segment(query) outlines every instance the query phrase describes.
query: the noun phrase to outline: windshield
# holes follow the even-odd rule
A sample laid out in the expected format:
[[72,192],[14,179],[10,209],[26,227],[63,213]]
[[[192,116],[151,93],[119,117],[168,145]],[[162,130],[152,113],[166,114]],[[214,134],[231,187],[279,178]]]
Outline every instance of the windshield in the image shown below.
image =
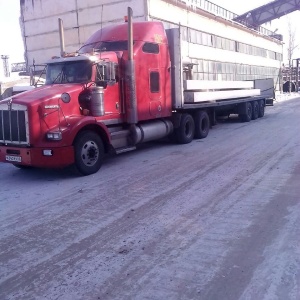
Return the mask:
[[85,45],[81,48],[79,49],[79,53],[88,53],[93,51],[93,50],[97,52],[114,51],[121,51],[128,50],[128,42],[126,41],[110,41],[108,42],[102,41],[98,42],[96,42],[89,44]]
[[46,77],[46,84],[50,84],[71,83],[81,83],[89,81],[91,79],[92,69],[92,62],[83,60],[85,61],[72,61],[54,64],[48,64],[47,68]]

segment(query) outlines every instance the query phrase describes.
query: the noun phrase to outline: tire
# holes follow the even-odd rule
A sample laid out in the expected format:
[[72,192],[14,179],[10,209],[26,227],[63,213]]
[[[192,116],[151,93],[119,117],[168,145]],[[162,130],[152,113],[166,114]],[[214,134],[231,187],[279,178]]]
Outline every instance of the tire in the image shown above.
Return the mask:
[[193,119],[191,115],[189,114],[182,114],[180,122],[180,126],[177,128],[175,130],[176,141],[181,144],[185,144],[189,143],[193,140],[195,132],[195,124]]
[[252,104],[252,120],[254,120],[258,118],[259,112],[259,106],[258,101],[253,101]]
[[264,116],[265,112],[265,104],[264,100],[260,100],[259,103],[259,112],[258,117],[260,118]]
[[206,138],[209,132],[210,126],[210,122],[208,114],[206,111],[197,111],[194,116],[195,129],[195,133],[194,138],[199,139],[201,139]]
[[102,164],[104,156],[104,146],[102,140],[99,135],[94,132],[90,131],[83,131],[78,134],[75,140],[74,144],[75,158],[75,165],[78,171],[83,175],[88,175],[96,173],[100,168]]
[[247,102],[246,105],[246,114],[241,114],[240,117],[242,122],[250,122],[252,118],[252,106],[250,102]]

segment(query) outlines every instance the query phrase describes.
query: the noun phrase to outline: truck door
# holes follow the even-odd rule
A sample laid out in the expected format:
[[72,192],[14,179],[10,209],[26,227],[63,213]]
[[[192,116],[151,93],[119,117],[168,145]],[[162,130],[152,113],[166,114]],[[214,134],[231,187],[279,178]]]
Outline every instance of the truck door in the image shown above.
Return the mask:
[[151,117],[160,116],[163,104],[162,102],[161,87],[161,82],[160,59],[160,49],[159,44],[147,42],[144,45],[142,50],[147,58],[148,66],[148,72],[147,76],[148,80],[148,92],[149,106],[149,110]]
[[162,36],[161,38],[157,43],[153,42],[143,42],[139,52],[135,59],[136,63],[136,70],[138,117],[139,121],[157,118],[166,117],[171,115],[170,70],[170,63],[167,43],[161,43]]

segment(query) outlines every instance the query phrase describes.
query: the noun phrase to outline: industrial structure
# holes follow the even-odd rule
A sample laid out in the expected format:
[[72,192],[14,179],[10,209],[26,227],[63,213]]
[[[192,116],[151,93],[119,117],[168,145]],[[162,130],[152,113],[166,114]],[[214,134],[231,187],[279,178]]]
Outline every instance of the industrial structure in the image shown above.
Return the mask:
[[[122,23],[127,6],[134,6],[134,21],[147,21],[156,20],[164,22],[167,28],[182,26],[187,26],[202,30],[204,39],[216,39],[217,34],[210,36],[211,30],[207,26],[207,19],[213,20],[216,28],[222,23],[244,28],[244,32],[251,32],[252,36],[257,36],[257,33],[274,41],[282,41],[282,36],[263,27],[263,24],[299,9],[300,0],[276,0],[240,15],[234,13],[207,0],[149,0],[141,1],[129,0],[121,1],[90,0],[86,1],[80,0],[61,1],[55,0],[20,0],[21,10],[21,27],[23,35],[27,71],[34,61],[37,65],[42,65],[47,59],[60,53],[59,39],[57,29],[57,19],[60,18],[64,21],[66,50],[70,52],[77,51],[90,35],[101,27],[112,24]],[[241,29],[236,42],[240,44],[240,49],[235,50],[249,53],[254,51],[258,57],[256,67],[241,66],[246,75],[236,79],[254,79],[260,67],[264,67],[261,57],[271,56],[281,63],[269,67],[268,75],[276,80],[278,90],[283,83],[280,77],[281,72],[282,54],[283,48],[275,51],[263,46],[260,50],[250,48],[257,45],[247,46],[245,42],[247,34],[241,35]],[[209,67],[203,66],[203,77],[213,77],[218,81],[221,76],[216,75],[217,71],[211,72],[212,68],[216,68],[216,61]],[[220,68],[228,69],[226,79],[234,78],[233,63],[223,58],[223,62],[228,64]],[[225,26],[218,41],[212,43],[224,44],[220,47],[229,47],[225,44],[234,42],[222,40],[226,34],[227,26]],[[201,23],[193,24],[196,14]]]
[[1,69],[0,77],[9,77],[10,75],[9,57],[9,55],[1,55],[1,59],[2,61],[0,71]]
[[[25,48],[25,54],[27,66],[32,65],[34,60],[37,64],[43,64],[49,58],[60,54],[57,18],[61,18],[64,22],[66,51],[71,52],[78,50],[88,37],[101,27],[124,22],[124,12],[129,5],[134,7],[134,21],[162,21],[167,29],[180,26],[190,27],[189,38],[196,44],[201,45],[201,59],[195,54],[193,62],[195,66],[194,70],[199,79],[230,80],[252,80],[260,77],[264,73],[266,77],[272,78],[279,84],[278,76],[282,59],[282,46],[281,41],[273,37],[274,33],[261,27],[256,30],[250,29],[232,20],[238,15],[208,1],[157,0],[145,1],[128,0],[124,1],[109,1],[101,0],[77,1],[73,0],[66,2],[47,0],[41,1],[21,0],[21,22]],[[218,49],[227,49],[228,55],[221,57],[217,54]],[[200,36],[194,36],[193,28],[201,31]],[[242,56],[252,54],[252,61]]]
[[269,3],[254,9],[232,19],[241,23],[250,28],[256,29],[263,24],[279,18],[300,9],[300,0],[276,0]]
[[300,58],[296,58],[298,59],[293,59],[292,62],[291,67],[283,65],[282,70],[283,85],[282,90],[284,92],[292,92],[299,91],[300,85]]
[[25,62],[21,62],[19,63],[12,63],[11,66],[11,72],[25,72],[27,70],[26,65],[26,63]]

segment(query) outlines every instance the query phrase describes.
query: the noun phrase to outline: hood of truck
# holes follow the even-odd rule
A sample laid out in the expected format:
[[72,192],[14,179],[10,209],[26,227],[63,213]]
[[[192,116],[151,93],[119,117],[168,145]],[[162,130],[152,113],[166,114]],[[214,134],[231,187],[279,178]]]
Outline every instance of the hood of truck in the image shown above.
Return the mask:
[[16,95],[11,98],[13,103],[15,103],[25,105],[34,105],[46,100],[54,99],[58,99],[64,93],[69,93],[72,98],[72,94],[76,93],[77,94],[84,90],[84,86],[81,84],[53,84],[51,85],[45,85],[41,87],[34,89],[33,90]]

